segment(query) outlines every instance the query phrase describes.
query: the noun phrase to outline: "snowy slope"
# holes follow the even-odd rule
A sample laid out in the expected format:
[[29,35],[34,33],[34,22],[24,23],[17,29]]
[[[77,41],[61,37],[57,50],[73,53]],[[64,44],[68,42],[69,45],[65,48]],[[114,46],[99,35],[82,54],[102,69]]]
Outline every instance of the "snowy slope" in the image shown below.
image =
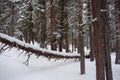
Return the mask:
[[[16,49],[12,49],[5,52],[3,53],[5,54],[0,55],[0,80],[96,80],[95,77],[95,62],[90,62],[87,58],[86,61],[86,74],[84,75],[80,75],[79,66],[79,62],[74,62],[73,60],[69,60],[64,62],[64,60],[61,60],[54,62],[54,60],[49,61],[48,59],[42,57],[37,59],[36,58],[34,55],[30,58],[30,64],[31,65],[27,66],[26,65],[22,63],[26,60],[27,56],[23,54],[18,57],[19,51]],[[114,61],[112,61],[113,65],[114,80],[120,80],[120,66],[114,64]],[[112,57],[113,60],[115,58],[113,54]]]

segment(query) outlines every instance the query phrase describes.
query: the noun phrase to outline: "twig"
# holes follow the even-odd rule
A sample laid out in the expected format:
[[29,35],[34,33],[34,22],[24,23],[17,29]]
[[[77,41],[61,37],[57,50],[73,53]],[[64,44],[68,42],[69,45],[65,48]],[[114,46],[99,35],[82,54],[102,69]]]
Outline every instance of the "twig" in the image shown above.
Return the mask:
[[26,64],[28,66],[29,65],[29,61],[30,57],[32,54],[33,53],[29,54],[28,52],[28,56],[27,60],[22,64]]

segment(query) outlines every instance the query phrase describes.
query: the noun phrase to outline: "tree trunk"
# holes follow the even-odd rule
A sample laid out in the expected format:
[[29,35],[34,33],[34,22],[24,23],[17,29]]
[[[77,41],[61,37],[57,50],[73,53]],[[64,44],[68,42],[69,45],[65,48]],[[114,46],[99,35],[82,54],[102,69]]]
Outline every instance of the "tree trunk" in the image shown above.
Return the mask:
[[97,18],[97,20],[98,21],[94,22],[94,27],[95,41],[95,45],[96,49],[95,49],[96,65],[96,76],[97,80],[113,80],[112,76],[111,61],[110,53],[109,44],[109,30],[107,10],[108,10],[107,8],[107,4],[106,0],[102,0],[98,1],[96,0],[92,0],[93,12],[94,19],[95,18]]
[[[83,42],[84,38],[83,34],[84,36],[83,31],[83,26],[79,26],[78,29],[79,29],[78,36],[78,42],[77,40],[78,44],[78,53],[80,53],[81,58],[80,59],[81,63],[80,61],[80,66],[81,74],[85,74],[85,60],[84,55],[85,57],[84,48],[84,40]],[[79,24],[83,23],[82,18],[82,1],[78,1],[79,3],[79,8],[80,6],[79,11],[80,11],[78,16]]]
[[116,64],[120,64],[120,17],[119,17],[120,15],[119,10],[120,12],[120,7],[119,3],[120,5],[120,0],[115,0],[116,2],[116,11],[115,9],[116,13],[116,37],[117,35],[116,40],[116,57],[115,62]]
[[60,34],[61,34],[59,42],[59,51],[62,52],[63,42],[64,30],[63,32],[64,26],[64,5],[65,7],[64,3],[65,4],[64,0],[60,0],[59,2],[60,8]]
[[41,42],[40,47],[45,48],[46,46],[46,42],[45,44],[46,40],[46,35],[47,37],[46,28],[46,0],[43,0],[44,10],[43,15],[42,13],[43,17],[42,24],[41,28],[42,26],[41,37]]
[[[94,33],[93,35],[94,32],[92,23],[89,24],[89,28],[90,40],[90,61],[94,61],[94,53],[95,55],[94,51],[95,49],[94,42]],[[89,22],[92,21],[92,11],[91,0],[89,0],[88,3],[88,20]]]
[[80,53],[81,58],[80,59],[81,63],[80,61],[80,66],[81,74],[85,74],[85,60],[84,55],[85,57],[84,48],[84,43],[83,38],[84,38],[82,33],[81,33],[83,29],[82,28],[81,26],[79,30],[78,41],[78,53]]
[[100,26],[101,22],[101,7],[100,9],[101,5],[101,0],[92,0],[92,5],[93,19],[96,18],[97,18],[97,21],[93,23],[94,29],[94,38],[95,36],[94,40],[95,38],[94,42],[96,49],[95,47],[95,51],[96,65],[96,80],[105,80],[104,65],[104,58],[102,53],[101,40],[102,36],[101,38],[101,24]]
[[10,14],[10,26],[8,30],[8,34],[13,37],[14,35],[14,14],[15,16],[14,11],[14,3],[10,2],[11,13]]
[[50,25],[51,33],[50,31],[51,43],[51,50],[57,50],[57,47],[55,41],[56,43],[56,39],[54,34],[55,30],[55,0],[50,0],[50,7],[51,5],[50,10],[51,8],[50,12],[51,10],[50,14],[51,12],[50,19],[51,22]]
[[107,5],[107,0],[102,0],[101,7],[101,11],[102,9],[101,14],[101,20],[103,21],[102,24],[103,22],[102,31],[103,37],[104,41],[103,39],[103,44],[101,45],[105,45],[103,47],[104,51],[103,49],[104,60],[105,64],[104,62],[105,65],[106,75],[106,80],[113,80],[112,74],[111,61],[110,51],[109,40],[109,33],[110,27],[108,23],[108,13],[107,9],[108,11],[107,7],[108,3]]

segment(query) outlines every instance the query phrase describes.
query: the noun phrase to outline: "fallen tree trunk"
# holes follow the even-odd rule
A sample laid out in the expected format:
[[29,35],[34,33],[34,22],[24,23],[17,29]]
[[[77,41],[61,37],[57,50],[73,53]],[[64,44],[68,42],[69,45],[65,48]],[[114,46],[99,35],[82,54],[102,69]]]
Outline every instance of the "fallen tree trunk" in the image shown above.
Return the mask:
[[80,58],[79,54],[65,53],[54,51],[45,49],[39,48],[34,45],[29,44],[14,38],[1,33],[0,34],[0,42],[1,42],[10,46],[15,47],[19,49],[21,49],[27,52],[31,52],[32,53],[37,55],[35,56],[41,56],[49,58],[62,59],[60,58],[69,59],[75,58],[78,59]]
[[[39,57],[40,56],[41,56],[52,59],[54,58],[55,59],[80,59],[80,55],[79,54],[71,53],[66,53],[54,51],[40,48],[35,46],[36,45],[32,45],[19,40],[9,36],[2,33],[0,33],[0,42],[5,43],[3,44],[8,45],[12,47],[13,47],[26,51],[28,54],[30,52],[34,54]],[[91,56],[87,55],[84,57],[88,58]]]

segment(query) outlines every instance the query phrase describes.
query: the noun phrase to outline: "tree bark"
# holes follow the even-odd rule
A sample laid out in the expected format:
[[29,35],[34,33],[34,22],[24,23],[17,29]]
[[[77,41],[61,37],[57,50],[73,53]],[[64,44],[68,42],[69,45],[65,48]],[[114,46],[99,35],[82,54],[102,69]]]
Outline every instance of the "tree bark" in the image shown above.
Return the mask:
[[41,1],[43,2],[44,10],[43,15],[42,13],[43,17],[42,24],[41,28],[42,26],[41,37],[41,42],[40,47],[45,48],[46,46],[46,42],[45,44],[47,35],[46,30],[46,23],[47,25],[46,20],[46,0]]
[[101,0],[92,0],[92,5],[93,19],[96,18],[97,18],[97,21],[93,23],[94,29],[94,38],[95,36],[94,40],[95,38],[94,42],[96,49],[95,47],[95,51],[96,65],[96,80],[105,80],[104,65],[104,58],[102,52],[101,37],[102,39],[101,32],[101,22],[102,24],[101,19],[101,7],[100,9],[101,5]]
[[54,33],[55,31],[55,0],[50,0],[50,7],[51,5],[50,10],[51,8],[50,12],[51,10],[50,14],[51,12],[50,18],[51,24],[50,22],[50,26],[51,32],[50,33],[51,41],[50,39],[51,43],[51,50],[57,50],[57,47],[55,42],[56,40]]
[[61,33],[60,31],[61,36],[59,42],[59,51],[62,52],[63,42],[64,30],[63,32],[64,26],[64,8],[65,4],[64,6],[65,1],[64,0],[60,0],[59,2],[60,8],[60,29]]
[[102,9],[101,14],[101,20],[103,21],[102,24],[103,22],[102,31],[103,37],[104,41],[103,39],[103,44],[101,45],[105,45],[103,47],[104,51],[103,49],[104,60],[105,64],[104,62],[105,65],[106,75],[106,80],[113,80],[112,74],[111,61],[110,51],[109,40],[109,33],[110,27],[108,23],[108,13],[107,9],[108,11],[107,7],[108,3],[107,5],[107,0],[102,0],[101,7],[101,11]]
[[119,3],[120,5],[120,0],[115,0],[116,4],[116,11],[115,9],[116,13],[116,37],[117,35],[116,40],[116,57],[115,62],[116,64],[120,64],[120,20],[119,22],[120,18],[119,19],[120,13],[119,14],[120,9],[120,7]]
[[[94,51],[95,49],[94,42],[94,31],[92,23],[91,23],[87,26],[89,26],[89,30],[90,38],[90,61],[94,61],[94,53],[95,55]],[[92,11],[91,0],[89,0],[88,3],[88,21],[91,22],[92,20]]]
[[[78,29],[79,30],[78,35],[78,40],[77,41],[78,45],[77,43],[78,47],[78,53],[80,53],[81,58],[80,59],[81,63],[80,61],[80,66],[81,74],[85,74],[85,60],[84,55],[85,57],[84,48],[84,40],[83,42],[84,38],[83,34],[84,36],[83,31],[83,26],[79,26]],[[82,18],[82,1],[78,1],[79,3],[79,11],[80,11],[78,16],[79,24],[83,23]]]
[[113,80],[112,74],[111,63],[110,51],[109,46],[109,31],[110,27],[109,29],[108,19],[107,4],[106,0],[102,0],[98,1],[96,0],[92,0],[93,12],[94,19],[96,16],[97,20],[94,24],[94,27],[95,41],[96,50],[95,48],[96,65],[96,76],[97,80]]

